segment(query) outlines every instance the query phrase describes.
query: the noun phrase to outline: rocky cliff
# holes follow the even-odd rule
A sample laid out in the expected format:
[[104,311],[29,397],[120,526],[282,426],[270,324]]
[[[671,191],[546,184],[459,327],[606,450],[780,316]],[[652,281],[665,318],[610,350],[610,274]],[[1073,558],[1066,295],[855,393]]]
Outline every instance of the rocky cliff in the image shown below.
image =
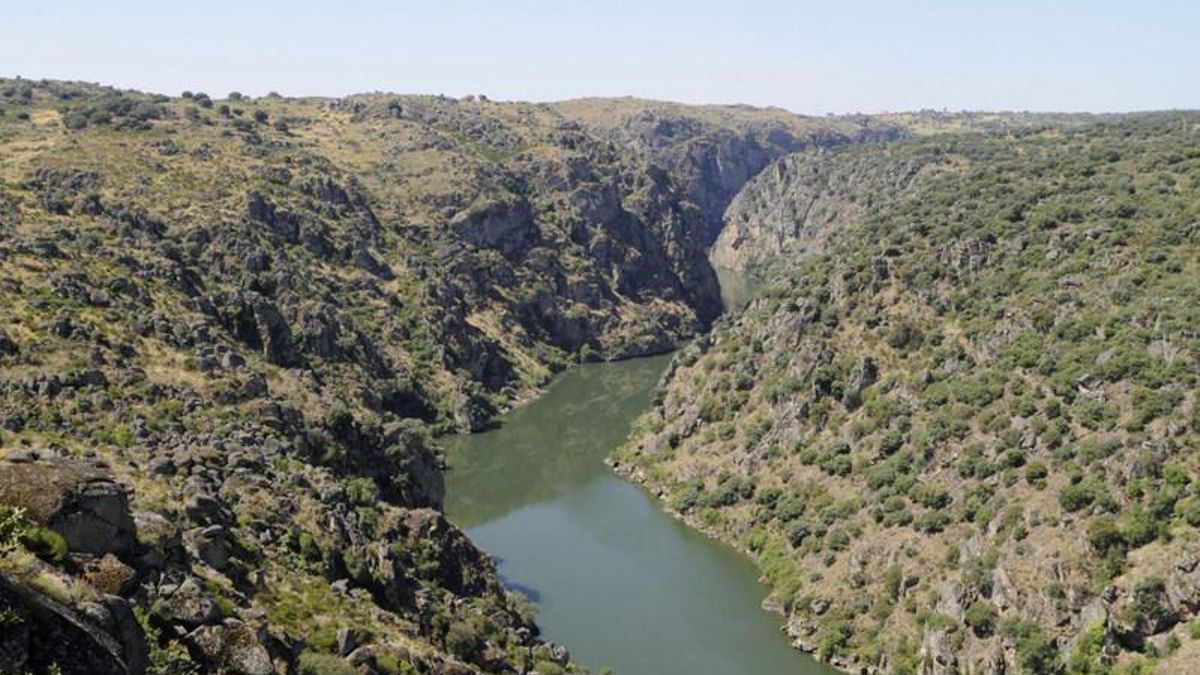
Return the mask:
[[1200,421],[1196,397],[1200,350],[1196,335],[1200,154],[1200,119],[1190,113],[1111,118],[1095,124],[905,140],[879,148],[852,148],[785,158],[756,178],[729,210],[730,227],[717,248],[734,262],[769,268],[771,283],[757,300],[676,356],[652,410],[614,462],[620,471],[652,487],[682,518],[754,555],[774,590],[770,606],[786,616],[786,630],[798,646],[844,668],[864,672],[941,674],[1191,672],[1200,649],[1200,532]]
[[760,268],[774,261],[793,261],[803,256],[820,252],[839,226],[856,221],[882,208],[922,179],[952,168],[952,158],[938,156],[938,148],[927,148],[925,153],[913,156],[906,153],[895,155],[882,146],[876,152],[847,158],[830,156],[830,151],[824,148],[789,155],[777,160],[747,183],[731,202],[724,215],[722,229],[710,252],[710,262],[719,267],[769,277],[770,273]]
[[167,97],[73,83],[0,81],[0,300],[7,316],[0,333],[0,518],[4,533],[0,580],[3,669],[66,672],[322,672],[433,673],[578,671],[563,649],[540,642],[527,605],[500,587],[492,563],[441,517],[441,460],[433,435],[482,428],[496,411],[529,394],[569,361],[662,352],[707,326],[719,314],[719,293],[704,253],[729,198],[759,168],[791,149],[889,136],[858,120],[811,120],[775,111],[690,107],[626,100],[545,105],[375,94],[338,99]]

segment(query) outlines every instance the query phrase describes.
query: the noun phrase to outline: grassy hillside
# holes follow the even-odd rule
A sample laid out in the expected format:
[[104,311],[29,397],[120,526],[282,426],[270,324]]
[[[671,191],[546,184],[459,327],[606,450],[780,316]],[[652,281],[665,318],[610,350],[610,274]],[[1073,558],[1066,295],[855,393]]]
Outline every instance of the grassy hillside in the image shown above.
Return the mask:
[[855,147],[781,160],[747,188],[729,212],[738,219],[736,253],[772,282],[762,296],[676,357],[656,404],[617,459],[618,469],[652,486],[689,522],[752,553],[774,589],[773,599],[797,645],[840,665],[903,673],[1050,673],[1189,672],[1200,653],[1200,532],[1200,408],[1197,403],[1200,309],[1200,116],[1165,113],[1070,124],[911,139],[879,148]]

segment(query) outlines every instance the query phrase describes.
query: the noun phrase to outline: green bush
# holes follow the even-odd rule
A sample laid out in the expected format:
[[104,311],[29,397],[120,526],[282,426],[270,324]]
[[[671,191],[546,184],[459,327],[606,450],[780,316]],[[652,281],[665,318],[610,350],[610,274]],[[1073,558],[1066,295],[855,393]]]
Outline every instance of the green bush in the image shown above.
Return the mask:
[[698,504],[702,495],[703,489],[702,483],[694,482],[689,482],[679,487],[672,500],[671,505],[673,509],[682,513],[688,512]]
[[1031,462],[1025,466],[1025,479],[1029,484],[1040,488],[1045,486],[1046,479],[1049,474],[1048,468],[1040,462]]
[[1179,501],[1175,506],[1175,514],[1193,527],[1200,527],[1200,498],[1194,497],[1189,497]]
[[1002,625],[1002,634],[1016,642],[1016,652],[1018,664],[1026,675],[1054,675],[1061,672],[1061,665],[1055,640],[1044,635],[1038,625],[1032,621],[1024,619],[1010,619]]
[[1149,543],[1166,534],[1166,521],[1160,521],[1152,512],[1140,507],[1136,507],[1124,515],[1122,531],[1126,541],[1131,547],[1136,548]]
[[918,503],[930,509],[941,509],[951,505],[952,498],[946,488],[940,485],[934,484],[921,484],[913,490],[912,498]]
[[61,563],[65,561],[69,551],[65,539],[58,533],[47,528],[35,527],[25,531],[20,540],[27,549],[38,557],[48,562],[55,563]]
[[346,486],[347,494],[353,504],[357,506],[367,507],[376,505],[379,495],[379,488],[373,479],[364,477],[348,480]]
[[964,616],[965,623],[979,637],[989,637],[994,631],[997,614],[990,604],[982,600],[976,600],[966,610]]
[[464,621],[456,621],[451,623],[445,638],[445,644],[448,651],[461,660],[471,662],[477,660],[482,653],[486,643],[486,620],[477,616],[473,616]]
[[933,510],[927,512],[916,518],[913,524],[914,528],[919,531],[925,533],[934,533],[941,532],[952,520],[949,515],[943,511],[937,510]]
[[1060,493],[1059,502],[1063,509],[1069,512],[1078,511],[1093,504],[1097,499],[1098,490],[1096,485],[1088,480],[1066,486]]
[[1088,526],[1087,533],[1089,542],[1096,551],[1103,556],[1107,556],[1113,550],[1124,551],[1126,544],[1126,539],[1112,516],[1103,515],[1095,517]]
[[898,565],[892,565],[885,571],[883,579],[884,586],[888,597],[894,600],[899,598],[904,576],[903,571]]

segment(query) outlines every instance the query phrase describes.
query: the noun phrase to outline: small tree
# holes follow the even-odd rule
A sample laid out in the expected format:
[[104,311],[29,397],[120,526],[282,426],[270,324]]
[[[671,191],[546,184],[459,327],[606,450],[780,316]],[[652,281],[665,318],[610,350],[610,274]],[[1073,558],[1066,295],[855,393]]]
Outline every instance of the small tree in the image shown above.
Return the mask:
[[16,550],[26,532],[24,510],[19,508],[0,506],[0,557],[15,550]]
[[964,616],[965,624],[971,628],[975,635],[982,638],[990,636],[995,631],[996,613],[990,604],[982,600],[976,600],[967,609]]
[[1126,546],[1125,537],[1119,528],[1115,519],[1107,515],[1102,515],[1093,519],[1087,530],[1088,541],[1101,556],[1106,556],[1112,551],[1123,552]]

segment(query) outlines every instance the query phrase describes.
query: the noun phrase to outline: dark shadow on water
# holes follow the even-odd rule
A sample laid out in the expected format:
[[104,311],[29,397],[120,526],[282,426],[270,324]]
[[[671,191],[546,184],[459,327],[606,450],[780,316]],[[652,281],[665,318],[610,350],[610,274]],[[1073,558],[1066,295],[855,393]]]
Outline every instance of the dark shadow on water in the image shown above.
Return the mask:
[[500,580],[505,589],[518,593],[534,604],[540,604],[542,600],[542,595],[538,590],[530,586],[513,581],[504,575],[500,574]]

